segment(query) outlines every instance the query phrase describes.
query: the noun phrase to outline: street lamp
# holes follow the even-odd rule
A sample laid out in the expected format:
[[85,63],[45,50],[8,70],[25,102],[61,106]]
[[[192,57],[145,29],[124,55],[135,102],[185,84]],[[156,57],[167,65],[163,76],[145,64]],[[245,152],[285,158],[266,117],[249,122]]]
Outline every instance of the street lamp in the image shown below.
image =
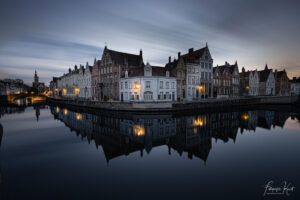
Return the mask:
[[136,82],[134,84],[134,89],[140,90],[141,86],[141,85]]

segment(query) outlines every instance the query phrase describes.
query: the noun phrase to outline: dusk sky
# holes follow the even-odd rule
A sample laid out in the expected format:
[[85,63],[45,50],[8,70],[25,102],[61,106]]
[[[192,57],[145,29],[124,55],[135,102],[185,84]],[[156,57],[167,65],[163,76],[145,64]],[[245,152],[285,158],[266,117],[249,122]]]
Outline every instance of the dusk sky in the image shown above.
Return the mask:
[[54,0],[49,1],[35,0],[0,0],[0,79],[7,78],[21,78],[28,84],[32,82],[35,68],[37,71],[41,81],[48,83],[53,76],[60,76],[76,64],[93,63],[94,58],[101,59],[102,52],[106,41],[109,49],[136,54],[142,49],[145,62],[149,61],[153,65],[164,65],[168,60],[168,56],[176,57],[179,50],[183,55],[190,48],[198,49],[204,47],[207,42],[214,60],[214,66],[224,64],[225,60],[232,63],[237,59],[240,70],[244,65],[246,70],[263,69],[266,63],[273,69],[286,69],[290,78],[300,74],[300,1],[268,1],[256,0],[242,1],[238,0],[182,1],[145,1],[139,0],[121,1],[104,1],[96,0],[92,1],[74,0],[70,1]]

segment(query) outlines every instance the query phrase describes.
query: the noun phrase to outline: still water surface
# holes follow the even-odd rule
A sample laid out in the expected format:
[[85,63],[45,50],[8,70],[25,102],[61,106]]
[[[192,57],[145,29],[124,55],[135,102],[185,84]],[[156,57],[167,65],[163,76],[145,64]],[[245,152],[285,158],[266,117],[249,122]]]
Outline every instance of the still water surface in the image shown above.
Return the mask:
[[[1,107],[0,125],[0,199],[221,199],[246,199],[293,199],[299,196],[300,184],[300,127],[298,111],[288,112],[264,110],[235,111],[219,113],[209,113],[193,115],[157,115],[135,114],[121,115],[114,113],[107,113],[90,114],[59,107],[41,106],[21,108]],[[265,183],[273,180],[276,186],[285,180],[297,188],[289,196],[283,195],[263,196]]]

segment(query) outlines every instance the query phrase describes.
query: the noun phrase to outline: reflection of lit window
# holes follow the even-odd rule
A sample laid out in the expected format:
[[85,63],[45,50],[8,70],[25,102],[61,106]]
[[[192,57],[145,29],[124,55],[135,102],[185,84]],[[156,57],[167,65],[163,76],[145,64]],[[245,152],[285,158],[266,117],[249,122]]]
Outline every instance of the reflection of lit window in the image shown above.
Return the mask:
[[62,94],[65,95],[67,94],[67,89],[64,88],[62,91]]
[[56,110],[57,114],[59,111],[59,107],[57,105]]
[[200,117],[199,117],[193,120],[193,125],[196,126],[200,126],[201,127],[206,125],[206,116],[202,116]]
[[139,125],[135,125],[133,128],[134,130],[134,134],[137,136],[144,136],[145,134],[145,128],[143,126]]
[[75,88],[74,90],[74,94],[77,95],[79,95],[80,91],[80,88]]
[[82,120],[82,114],[78,113],[76,113],[76,120]]
[[64,115],[68,115],[68,110],[66,109],[64,109]]

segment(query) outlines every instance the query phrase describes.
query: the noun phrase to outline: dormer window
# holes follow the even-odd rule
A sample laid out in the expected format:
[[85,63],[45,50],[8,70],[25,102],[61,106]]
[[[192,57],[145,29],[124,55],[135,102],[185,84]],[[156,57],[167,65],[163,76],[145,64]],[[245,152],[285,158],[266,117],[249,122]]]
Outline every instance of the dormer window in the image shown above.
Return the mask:
[[170,76],[169,71],[166,71],[166,77],[169,77]]

